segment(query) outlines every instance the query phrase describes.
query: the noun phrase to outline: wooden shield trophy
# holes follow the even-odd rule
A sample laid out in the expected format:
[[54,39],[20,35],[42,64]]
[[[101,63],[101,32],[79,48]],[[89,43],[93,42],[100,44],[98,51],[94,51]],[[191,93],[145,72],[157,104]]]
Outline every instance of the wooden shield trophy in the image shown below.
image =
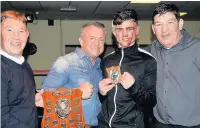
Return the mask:
[[118,83],[121,76],[120,66],[113,66],[106,68],[107,76],[108,77],[112,79],[115,84],[117,84]]
[[42,128],[84,128],[85,124],[84,116],[82,110],[82,91],[79,89],[72,89],[60,88],[56,90],[46,91],[43,94],[44,108],[44,112],[42,122]]

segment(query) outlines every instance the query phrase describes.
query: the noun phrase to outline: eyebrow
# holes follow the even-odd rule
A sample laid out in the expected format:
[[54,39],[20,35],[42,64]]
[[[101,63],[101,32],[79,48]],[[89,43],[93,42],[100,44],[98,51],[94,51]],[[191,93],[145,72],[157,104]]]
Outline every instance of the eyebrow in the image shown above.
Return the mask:
[[134,27],[125,27],[128,28],[136,28]]
[[3,28],[12,28],[12,26],[6,26]]
[[[8,28],[12,28],[12,26],[5,26],[4,29]],[[18,29],[22,29],[26,31],[28,29],[26,28],[20,28]]]
[[131,28],[135,29],[135,27],[133,26],[124,28],[118,27],[115,28],[117,29],[127,29]]
[[[172,18],[168,20],[167,21],[173,20],[174,21],[176,21],[176,18]],[[160,24],[160,21],[154,21],[154,23],[158,23],[159,22]]]
[[154,24],[158,23],[162,23],[159,21],[155,21]]
[[173,21],[171,20],[176,21],[176,19],[175,19],[170,19],[167,21]]

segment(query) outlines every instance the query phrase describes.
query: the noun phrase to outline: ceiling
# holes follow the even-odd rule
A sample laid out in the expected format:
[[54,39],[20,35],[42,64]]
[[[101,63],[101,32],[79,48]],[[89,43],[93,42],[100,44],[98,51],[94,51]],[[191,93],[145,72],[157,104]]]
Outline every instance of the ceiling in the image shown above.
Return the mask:
[[[142,20],[151,20],[151,15],[154,5],[155,4],[131,4],[130,1],[1,1],[1,11],[13,9],[26,13],[29,13],[34,14],[35,17],[40,20],[54,19],[58,19],[62,20],[67,19],[102,19],[100,20],[107,19],[111,19],[114,13],[122,9],[135,9],[139,14],[139,19]],[[196,20],[200,21],[200,1],[170,1],[170,3],[174,3],[175,4],[179,7],[180,11],[184,11],[188,12],[188,14],[184,16],[184,20]],[[68,8],[70,5],[71,11],[76,8],[76,12],[60,11],[61,8]],[[40,14],[36,14],[37,11]]]

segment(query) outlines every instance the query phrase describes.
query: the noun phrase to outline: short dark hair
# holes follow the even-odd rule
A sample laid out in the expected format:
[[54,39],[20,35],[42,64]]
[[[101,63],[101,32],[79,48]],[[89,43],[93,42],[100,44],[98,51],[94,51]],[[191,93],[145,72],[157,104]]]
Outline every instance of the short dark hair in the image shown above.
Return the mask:
[[84,24],[81,29],[81,36],[83,33],[84,29],[90,26],[92,26],[103,29],[105,28],[105,25],[103,23],[97,22],[90,22],[85,24]]
[[112,19],[114,20],[112,21],[114,26],[119,25],[120,25],[126,20],[134,19],[132,20],[137,23],[138,23],[138,16],[137,12],[133,9],[127,9],[123,10],[116,12]]
[[83,29],[89,26],[93,26],[101,28],[105,28],[105,25],[103,23],[97,22],[91,22],[84,24],[82,27]]
[[168,12],[172,12],[175,16],[177,20],[180,20],[180,14],[179,9],[176,5],[169,3],[159,3],[155,5],[155,8],[152,15],[152,20],[154,24],[154,18],[157,14],[162,15]]

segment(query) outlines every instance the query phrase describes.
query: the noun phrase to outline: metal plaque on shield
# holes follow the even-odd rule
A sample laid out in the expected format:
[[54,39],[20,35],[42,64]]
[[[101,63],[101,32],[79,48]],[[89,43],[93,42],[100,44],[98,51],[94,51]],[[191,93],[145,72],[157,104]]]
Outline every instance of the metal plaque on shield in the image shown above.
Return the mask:
[[121,76],[120,66],[112,66],[107,68],[106,67],[107,75],[108,77],[112,79],[115,84],[117,84]]

